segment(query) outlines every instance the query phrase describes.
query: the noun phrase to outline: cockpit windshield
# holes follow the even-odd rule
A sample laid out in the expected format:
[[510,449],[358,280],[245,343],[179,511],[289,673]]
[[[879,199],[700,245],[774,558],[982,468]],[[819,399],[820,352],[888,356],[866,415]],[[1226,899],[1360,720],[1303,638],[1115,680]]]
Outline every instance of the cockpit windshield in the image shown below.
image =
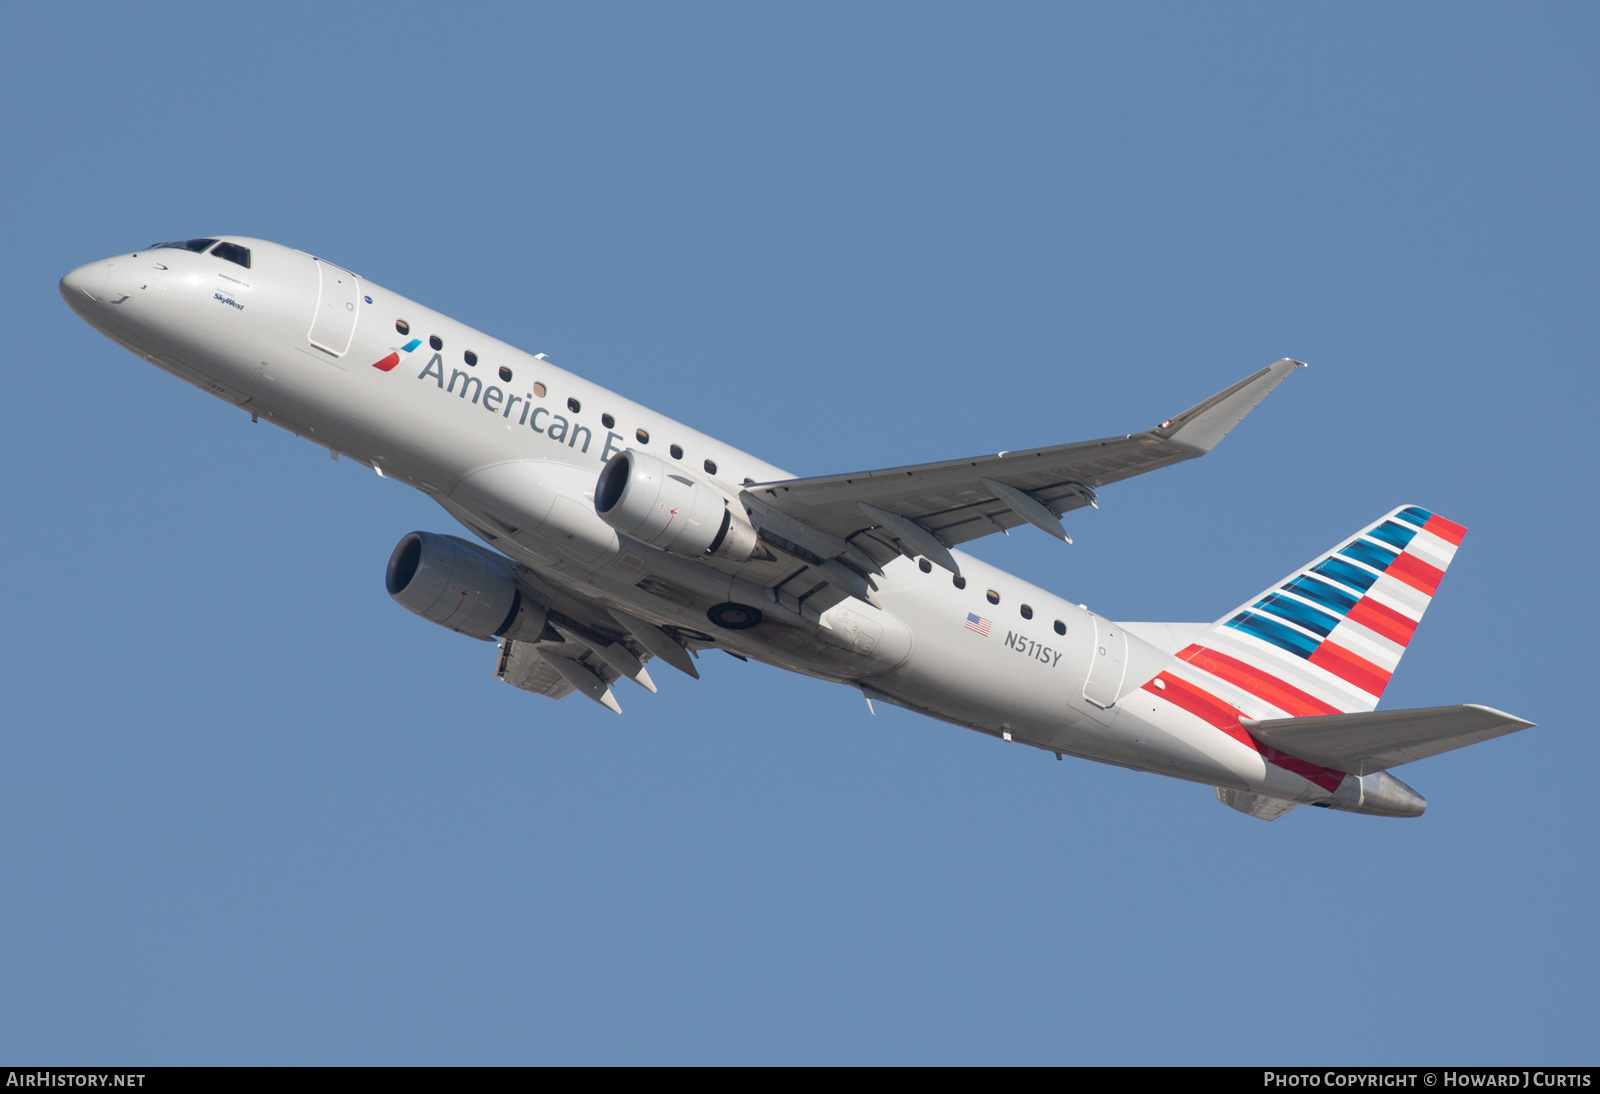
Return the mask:
[[237,264],[247,269],[251,267],[251,253],[249,248],[227,242],[219,243],[217,238],[197,238],[183,241],[172,241],[153,244],[147,249],[182,249],[197,253],[201,253],[216,245],[212,255]]
[[247,269],[251,267],[251,254],[250,249],[230,242],[222,242],[217,245],[211,253],[215,256],[235,263]]
[[198,253],[203,252],[217,242],[217,238],[197,238],[184,241],[172,241],[153,244],[148,250],[163,249],[183,249]]

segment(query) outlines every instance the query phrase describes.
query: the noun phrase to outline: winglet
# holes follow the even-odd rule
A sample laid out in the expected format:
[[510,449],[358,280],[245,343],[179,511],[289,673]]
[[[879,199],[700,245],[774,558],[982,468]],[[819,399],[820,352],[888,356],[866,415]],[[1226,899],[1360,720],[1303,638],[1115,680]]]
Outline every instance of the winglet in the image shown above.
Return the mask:
[[1150,433],[1201,454],[1207,453],[1284,379],[1296,369],[1306,367],[1304,362],[1283,358],[1163,423]]

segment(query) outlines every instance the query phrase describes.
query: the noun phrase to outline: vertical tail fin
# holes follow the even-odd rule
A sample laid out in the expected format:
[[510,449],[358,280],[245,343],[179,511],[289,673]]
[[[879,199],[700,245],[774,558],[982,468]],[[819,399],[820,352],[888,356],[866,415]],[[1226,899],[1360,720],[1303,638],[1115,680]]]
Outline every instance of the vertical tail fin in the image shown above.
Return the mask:
[[1404,506],[1392,512],[1215,623],[1201,639],[1176,655],[1186,667],[1201,671],[1205,686],[1253,717],[1293,717],[1373,711],[1467,530],[1418,506]]

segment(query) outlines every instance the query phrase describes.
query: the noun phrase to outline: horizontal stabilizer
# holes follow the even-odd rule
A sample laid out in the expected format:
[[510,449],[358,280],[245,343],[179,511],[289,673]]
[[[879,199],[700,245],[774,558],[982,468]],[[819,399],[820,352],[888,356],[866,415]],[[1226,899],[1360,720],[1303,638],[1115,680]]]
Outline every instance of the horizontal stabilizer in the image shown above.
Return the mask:
[[1215,787],[1215,792],[1219,801],[1238,811],[1262,820],[1273,821],[1295,808],[1299,803],[1287,800],[1229,788]]
[[1467,705],[1263,720],[1241,720],[1241,724],[1258,740],[1294,757],[1353,775],[1366,775],[1528,728],[1535,723],[1483,706]]

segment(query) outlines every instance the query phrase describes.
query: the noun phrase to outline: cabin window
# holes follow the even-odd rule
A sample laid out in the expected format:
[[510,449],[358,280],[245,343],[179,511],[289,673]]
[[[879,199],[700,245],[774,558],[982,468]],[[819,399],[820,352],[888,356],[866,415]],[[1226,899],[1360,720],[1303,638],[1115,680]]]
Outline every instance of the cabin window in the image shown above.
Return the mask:
[[441,351],[443,347],[443,341],[438,335],[430,335],[429,339],[429,343],[432,349],[436,351]]
[[1000,602],[1000,596],[998,592],[990,588],[986,593],[986,597],[989,603],[993,605],[998,605]]
[[952,583],[956,589],[964,589],[966,586],[966,579],[960,575],[952,575]]
[[402,319],[397,319],[395,323],[395,328],[398,333],[402,335],[408,335],[410,332],[410,327],[408,322]]
[[566,402],[567,407],[571,413],[578,413],[581,408],[581,404],[577,399],[569,397]]
[[215,256],[237,264],[247,269],[251,267],[251,249],[227,242],[221,242],[210,252]]
[[932,567],[931,563],[926,558],[918,560],[919,569],[924,573],[931,573]]
[[509,367],[501,366],[498,370],[498,374],[501,380],[509,383],[513,377],[513,372]]
[[669,446],[669,451],[673,459],[681,459],[683,456],[683,449],[678,444],[673,444]]
[[1033,609],[1027,604],[1020,605],[1020,613],[1022,618],[1031,620],[1033,617]]
[[535,395],[540,398],[544,398],[546,396],[547,392],[546,386],[541,382],[535,382],[532,386]]
[[615,423],[614,417],[608,413],[603,413],[601,417],[602,426],[609,430],[614,427]]
[[466,364],[470,367],[474,366],[478,363],[478,358],[475,352],[468,350],[463,353],[463,358]]
[[1063,621],[1057,619],[1054,623],[1054,630],[1059,635],[1065,635],[1067,631],[1067,628]]
[[640,444],[647,444],[649,441],[649,435],[648,431],[642,428],[636,429],[636,438]]
[[715,476],[718,469],[716,463],[709,459],[703,460],[703,467],[706,473]]

